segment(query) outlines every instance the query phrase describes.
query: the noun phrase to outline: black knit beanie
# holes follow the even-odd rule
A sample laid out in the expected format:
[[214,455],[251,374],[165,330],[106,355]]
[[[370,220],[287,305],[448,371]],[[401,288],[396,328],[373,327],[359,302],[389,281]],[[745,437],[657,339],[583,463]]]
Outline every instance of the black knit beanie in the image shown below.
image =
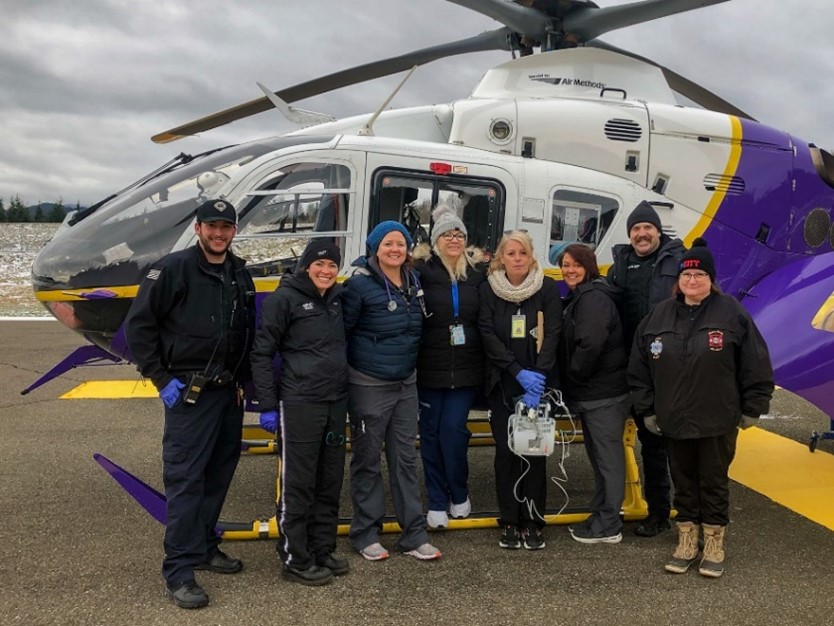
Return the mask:
[[715,262],[712,254],[707,247],[707,242],[702,238],[696,238],[693,242],[692,247],[687,251],[684,254],[679,265],[678,275],[685,270],[698,270],[706,272],[714,283],[716,277]]
[[657,213],[650,203],[646,201],[641,201],[631,212],[627,219],[627,234],[629,234],[634,225],[640,223],[649,223],[653,225],[660,231],[662,231],[661,221]]

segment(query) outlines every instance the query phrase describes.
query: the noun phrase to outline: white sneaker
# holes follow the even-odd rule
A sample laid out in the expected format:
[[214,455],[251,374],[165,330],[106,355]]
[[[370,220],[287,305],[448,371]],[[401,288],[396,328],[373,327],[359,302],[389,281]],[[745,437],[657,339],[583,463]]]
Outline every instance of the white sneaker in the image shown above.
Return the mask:
[[451,503],[449,513],[451,517],[460,519],[465,518],[469,516],[471,512],[471,503],[468,497],[463,503],[459,504]]
[[379,542],[368,545],[359,552],[366,560],[373,561],[377,561],[387,559],[389,556],[389,552]]
[[426,516],[428,528],[435,529],[447,528],[449,524],[448,514],[444,511],[434,511],[430,510]]
[[441,557],[441,552],[436,547],[429,543],[425,543],[415,549],[405,552],[404,555],[412,556],[420,560],[434,560]]

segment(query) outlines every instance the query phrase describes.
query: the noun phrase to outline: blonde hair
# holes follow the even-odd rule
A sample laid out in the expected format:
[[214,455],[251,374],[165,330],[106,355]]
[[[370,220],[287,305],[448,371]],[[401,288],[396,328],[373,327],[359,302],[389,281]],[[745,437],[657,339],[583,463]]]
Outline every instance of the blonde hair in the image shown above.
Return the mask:
[[526,231],[517,230],[513,230],[504,234],[498,245],[494,256],[490,264],[489,271],[490,274],[497,271],[505,269],[503,264],[501,258],[507,245],[511,242],[515,242],[521,245],[532,261],[529,271],[534,271],[538,266],[538,262],[535,258],[532,239]]
[[459,281],[463,281],[467,279],[467,273],[470,266],[474,267],[475,263],[472,257],[465,248],[455,261],[452,260],[442,253],[438,244],[436,244],[431,248],[446,269],[453,280]]

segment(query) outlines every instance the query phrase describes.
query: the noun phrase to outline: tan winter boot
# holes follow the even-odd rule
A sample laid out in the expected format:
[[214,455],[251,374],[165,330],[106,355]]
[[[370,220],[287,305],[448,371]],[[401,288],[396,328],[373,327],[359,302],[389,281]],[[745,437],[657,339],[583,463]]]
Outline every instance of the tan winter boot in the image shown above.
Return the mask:
[[723,574],[724,568],[723,564],[725,556],[724,548],[725,526],[703,524],[704,540],[703,558],[699,567],[699,573],[704,576],[718,578]]
[[686,573],[697,558],[699,553],[698,542],[700,527],[692,522],[677,522],[678,538],[678,544],[674,553],[670,560],[665,564],[665,570],[672,573],[681,574]]

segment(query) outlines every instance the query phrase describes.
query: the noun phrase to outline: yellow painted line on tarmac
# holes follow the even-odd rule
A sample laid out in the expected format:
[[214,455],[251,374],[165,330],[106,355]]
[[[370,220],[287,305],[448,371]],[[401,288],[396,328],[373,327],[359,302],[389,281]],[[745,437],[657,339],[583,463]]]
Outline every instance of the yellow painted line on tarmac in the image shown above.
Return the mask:
[[808,446],[761,429],[753,427],[739,433],[737,451],[729,473],[731,479],[767,497],[777,503],[834,531],[834,456],[819,450],[811,454]]
[[59,397],[63,399],[118,399],[141,398],[158,398],[158,392],[154,385],[148,381],[136,380],[101,380],[97,381],[89,381],[82,383]]

